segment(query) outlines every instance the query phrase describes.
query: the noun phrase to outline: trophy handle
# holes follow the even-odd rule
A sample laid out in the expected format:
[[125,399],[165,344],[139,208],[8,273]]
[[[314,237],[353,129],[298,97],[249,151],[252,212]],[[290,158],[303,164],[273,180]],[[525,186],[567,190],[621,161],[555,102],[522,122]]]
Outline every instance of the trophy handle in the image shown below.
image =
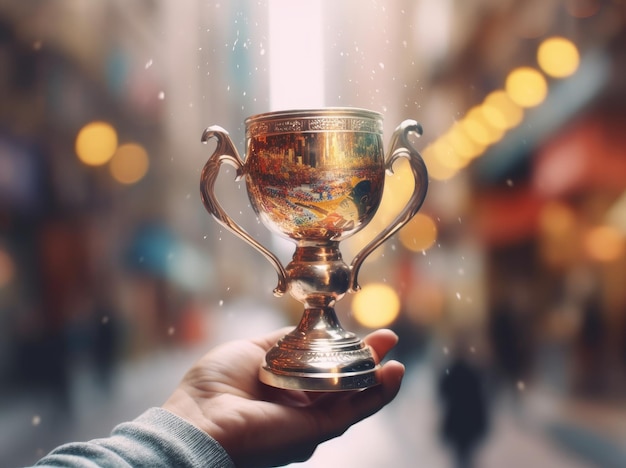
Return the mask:
[[221,225],[259,251],[274,267],[278,275],[278,284],[274,290],[274,295],[280,296],[287,291],[287,277],[285,269],[278,258],[271,252],[257,241],[241,227],[227,214],[219,203],[214,192],[214,186],[222,163],[228,163],[236,169],[236,180],[240,180],[244,174],[244,164],[232,142],[227,131],[218,126],[210,126],[203,132],[201,140],[205,144],[212,138],[217,139],[217,147],[202,170],[200,186],[202,201],[206,209],[217,221]]
[[393,163],[399,158],[404,157],[408,159],[415,179],[415,187],[412,195],[408,203],[391,224],[382,231],[355,256],[351,264],[350,292],[355,292],[359,290],[358,277],[359,270],[365,258],[409,221],[418,212],[425,198],[428,186],[428,173],[422,157],[409,141],[408,136],[412,131],[421,137],[423,131],[421,125],[414,120],[405,120],[397,127],[392,136],[390,147],[385,163],[386,174],[393,175]]

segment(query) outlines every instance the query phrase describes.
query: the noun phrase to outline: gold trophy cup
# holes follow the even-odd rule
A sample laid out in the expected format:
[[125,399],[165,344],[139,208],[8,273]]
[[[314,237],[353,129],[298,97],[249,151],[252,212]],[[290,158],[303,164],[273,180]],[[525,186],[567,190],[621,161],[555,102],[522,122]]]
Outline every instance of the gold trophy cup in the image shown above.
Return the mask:
[[[427,192],[428,176],[422,158],[409,141],[409,133],[422,134],[422,128],[416,121],[406,120],[395,129],[386,158],[382,142],[382,116],[377,112],[353,108],[324,108],[312,110],[293,110],[260,114],[246,119],[246,159],[242,160],[227,132],[219,126],[207,127],[202,136],[203,143],[215,138],[217,145],[201,174],[201,196],[206,209],[219,223],[256,249],[268,259],[278,273],[278,283],[273,293],[278,297],[287,292],[305,305],[303,315],[297,327],[278,341],[268,352],[259,374],[262,382],[275,387],[311,391],[339,391],[365,388],[378,384],[376,360],[370,348],[355,334],[342,329],[333,306],[348,292],[358,292],[358,272],[365,258],[412,218],[422,205]],[[277,257],[238,225],[222,208],[214,193],[215,181],[224,162],[236,167],[236,181],[244,177],[252,208],[268,229],[296,243],[292,260],[285,268]],[[342,259],[338,244],[364,227],[373,217],[381,201],[386,171],[391,175],[394,162],[401,157],[408,159],[415,179],[415,188],[408,203],[390,225],[381,232],[356,255],[349,266]]]

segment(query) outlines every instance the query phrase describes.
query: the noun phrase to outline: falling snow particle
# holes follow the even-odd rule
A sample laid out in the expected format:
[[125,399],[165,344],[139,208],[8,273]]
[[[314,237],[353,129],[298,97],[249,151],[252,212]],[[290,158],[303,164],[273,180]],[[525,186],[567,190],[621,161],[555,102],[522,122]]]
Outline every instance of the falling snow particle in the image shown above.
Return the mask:
[[448,347],[443,347],[443,353],[447,355],[448,353],[449,355],[449,351]]
[[512,179],[507,179],[506,184],[508,185],[506,186],[512,187],[514,184]]
[[33,44],[33,50],[37,51],[41,50],[43,44],[41,40],[36,40]]
[[149,69],[153,64],[153,60],[151,59],[147,61],[145,65],[145,69]]
[[159,91],[158,98],[160,100],[164,100],[165,96],[165,94],[162,90],[160,93]]
[[517,389],[520,391],[524,391],[525,389],[525,383],[522,381],[518,381],[517,384]]
[[224,305],[224,301],[222,299],[221,301],[220,299],[219,304],[220,307]]
[[458,291],[456,294],[456,298],[459,300],[461,299],[461,295]]
[[101,318],[101,322],[103,325],[108,323],[110,319],[109,318],[108,316],[104,316]]
[[41,422],[41,417],[38,415],[34,415],[32,418],[32,425],[35,426],[39,426]]
[[175,331],[175,329],[173,326],[168,328],[168,332],[167,332],[169,336],[170,336],[174,335]]

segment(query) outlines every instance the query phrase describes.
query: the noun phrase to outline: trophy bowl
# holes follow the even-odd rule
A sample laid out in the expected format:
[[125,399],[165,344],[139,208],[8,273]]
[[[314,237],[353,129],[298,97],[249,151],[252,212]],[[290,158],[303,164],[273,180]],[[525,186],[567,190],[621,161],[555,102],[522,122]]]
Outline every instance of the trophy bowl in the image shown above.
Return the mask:
[[[421,126],[415,120],[405,120],[396,128],[385,156],[382,141],[382,115],[376,112],[354,108],[324,108],[309,110],[294,110],[264,113],[246,119],[246,150],[245,161],[240,157],[227,132],[219,126],[207,127],[202,136],[203,143],[215,138],[217,145],[201,174],[201,196],[206,209],[220,224],[259,251],[275,268],[279,279],[273,294],[280,296],[286,292],[304,305],[304,312],[297,327],[278,341],[268,352],[259,373],[260,381],[275,387],[309,391],[340,391],[366,388],[379,383],[377,372],[379,365],[370,348],[354,333],[344,330],[333,307],[346,293],[359,291],[358,272],[366,257],[412,218],[422,205],[427,192],[428,176],[422,158],[410,143],[409,134],[422,134]],[[276,256],[236,223],[219,204],[213,188],[223,163],[235,166],[237,180],[244,178],[252,208],[264,225],[273,232],[294,242],[295,248],[292,260],[285,268]],[[413,194],[394,220],[360,251],[349,265],[342,258],[338,243],[360,230],[374,217],[382,198],[386,173],[392,174],[394,161],[402,157],[408,159],[416,182]]]

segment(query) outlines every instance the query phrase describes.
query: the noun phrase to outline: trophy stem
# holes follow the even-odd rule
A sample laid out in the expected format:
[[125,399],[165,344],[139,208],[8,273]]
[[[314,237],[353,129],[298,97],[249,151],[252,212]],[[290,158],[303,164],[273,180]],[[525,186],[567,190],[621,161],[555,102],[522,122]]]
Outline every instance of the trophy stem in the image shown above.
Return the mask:
[[265,363],[260,370],[260,378],[264,383],[281,388],[310,391],[340,391],[362,389],[378,384],[376,373],[378,366],[370,348],[354,334],[346,331],[342,328],[332,307],[312,307],[306,308],[298,326],[291,332],[286,335],[267,353]]
[[344,330],[339,321],[333,307],[310,307],[306,308],[296,329],[293,333],[300,335],[305,339],[314,343],[319,340],[348,341],[354,340],[356,336],[352,333]]

